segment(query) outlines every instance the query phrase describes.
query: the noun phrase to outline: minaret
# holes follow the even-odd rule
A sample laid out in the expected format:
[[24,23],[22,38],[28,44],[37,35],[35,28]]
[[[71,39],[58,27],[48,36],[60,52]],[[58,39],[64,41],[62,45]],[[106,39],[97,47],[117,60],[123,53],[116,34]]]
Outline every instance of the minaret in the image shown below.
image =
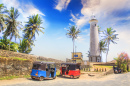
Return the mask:
[[90,54],[89,61],[92,62],[101,62],[100,51],[99,47],[100,49],[99,44],[98,30],[97,25],[98,21],[93,14],[91,17],[91,20],[89,21],[90,25]]

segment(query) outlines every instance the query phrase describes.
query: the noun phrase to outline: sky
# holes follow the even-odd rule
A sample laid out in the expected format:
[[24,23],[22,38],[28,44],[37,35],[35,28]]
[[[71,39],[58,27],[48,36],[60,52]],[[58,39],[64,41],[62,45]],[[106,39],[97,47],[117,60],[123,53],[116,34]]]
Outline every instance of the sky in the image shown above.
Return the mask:
[[[34,54],[34,55],[57,59],[66,61],[66,58],[71,58],[71,52],[73,52],[73,46],[72,39],[67,37],[66,34],[68,29],[73,25],[75,25],[79,30],[80,28],[81,32],[75,42],[76,49],[76,52],[82,52],[84,61],[85,60],[89,59],[88,58],[86,53],[89,51],[90,39],[90,26],[89,21],[93,13],[95,16],[98,21],[98,25],[100,26],[102,31],[106,30],[106,28],[112,27],[112,28],[117,31],[115,32],[120,35],[116,36],[120,39],[116,40],[117,44],[114,44],[110,43],[110,49],[108,53],[108,61],[114,60],[112,59],[116,57],[122,52],[126,52],[129,56],[130,54],[130,0],[0,0],[0,3],[3,3],[9,10],[11,6],[12,7],[19,10],[20,15],[18,19],[17,20],[22,22],[23,25],[25,25],[25,22],[28,21],[28,17],[35,14],[39,14],[43,20],[43,24],[41,26],[45,28],[44,30],[44,34],[40,33],[38,37],[38,35],[36,35],[36,41],[34,42],[35,46],[34,45],[30,54]],[[106,55],[107,54],[103,53],[103,60],[105,63],[106,59]],[[100,36],[103,34],[99,34],[99,40],[104,39]],[[22,35],[22,31],[18,32]],[[0,33],[1,36],[3,34],[1,33]]]

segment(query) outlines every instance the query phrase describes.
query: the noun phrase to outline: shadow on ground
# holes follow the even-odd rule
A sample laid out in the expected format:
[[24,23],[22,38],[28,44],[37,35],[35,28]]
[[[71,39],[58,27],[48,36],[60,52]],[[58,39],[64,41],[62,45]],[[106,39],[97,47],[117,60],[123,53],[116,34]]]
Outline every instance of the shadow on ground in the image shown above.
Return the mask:
[[[51,78],[46,78],[42,81],[46,81],[55,80]],[[40,80],[36,79],[27,78],[27,80],[34,81],[38,81]]]

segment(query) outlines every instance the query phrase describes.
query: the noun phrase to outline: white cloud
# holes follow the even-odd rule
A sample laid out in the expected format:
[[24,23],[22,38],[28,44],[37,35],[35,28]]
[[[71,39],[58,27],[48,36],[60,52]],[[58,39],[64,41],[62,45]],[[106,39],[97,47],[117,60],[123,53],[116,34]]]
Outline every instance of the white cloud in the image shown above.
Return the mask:
[[[22,22],[23,27],[25,24],[26,21],[27,23],[28,19],[27,17],[31,16],[35,14],[39,14],[41,16],[43,24],[41,26],[45,28],[49,25],[48,24],[47,21],[46,23],[43,17],[44,16],[46,15],[44,14],[30,2],[25,2],[23,1],[19,2],[19,0],[0,0],[0,3],[3,3],[7,8],[8,9],[12,8],[10,7],[15,7],[13,8],[18,9],[20,15],[19,16],[17,20]],[[36,35],[36,38],[39,38],[43,36],[42,32],[41,34],[40,32],[38,37],[38,35]],[[22,31],[19,32],[21,36],[22,32]]]
[[69,23],[70,26],[73,24]]
[[67,30],[65,27],[64,30]]
[[[9,10],[11,8],[9,7],[14,7],[14,8],[19,10],[20,16],[22,18],[19,18],[21,22],[21,20],[24,22],[28,19],[26,18],[32,15],[37,14],[38,14],[42,16],[46,16],[44,14],[31,3],[20,2],[17,0],[1,0],[0,2],[4,4]],[[23,21],[23,20],[24,20],[25,21]]]
[[86,39],[82,36],[78,36],[76,40],[76,41],[81,43],[82,42]]
[[108,25],[106,24],[114,23],[120,20],[130,20],[130,15],[128,18],[128,15],[126,19],[126,17],[122,18],[116,16],[119,15],[115,13],[114,15],[113,12],[120,10],[130,10],[130,0],[112,0],[114,1],[108,0],[81,0],[81,2],[83,6],[82,10],[81,8],[81,13],[83,16],[78,17],[80,18],[76,18],[76,15],[72,14],[74,15],[71,15],[72,17],[70,20],[74,22],[75,22],[78,27],[82,27],[87,24],[89,20],[91,15],[93,14],[91,13],[94,13],[96,17],[99,21],[99,25],[100,23],[104,23],[104,26]]
[[88,33],[88,29],[86,29],[83,31],[81,32]]
[[25,5],[21,7],[23,8],[19,8],[19,10],[22,14],[24,18],[25,16],[25,18],[29,16],[30,15],[38,14],[44,16],[45,16],[45,15],[31,4],[26,5],[28,4]]
[[89,36],[90,36],[90,32],[89,34],[86,35]]
[[14,7],[14,8],[18,8],[20,4],[18,0],[1,0],[0,2],[4,4],[4,6],[5,4],[7,8]]
[[57,38],[58,40],[63,38],[64,37],[59,37]]
[[69,4],[71,0],[56,0],[57,5],[56,3],[55,9],[58,9],[56,10],[63,11],[61,10],[66,9]]

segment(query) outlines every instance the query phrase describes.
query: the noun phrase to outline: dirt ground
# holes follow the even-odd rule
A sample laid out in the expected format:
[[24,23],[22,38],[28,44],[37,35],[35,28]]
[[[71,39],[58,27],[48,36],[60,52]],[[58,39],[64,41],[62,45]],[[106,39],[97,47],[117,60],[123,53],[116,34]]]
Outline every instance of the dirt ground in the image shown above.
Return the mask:
[[[84,73],[82,73],[79,79],[79,80],[83,80],[81,79],[88,81],[94,80],[95,82],[95,80],[98,81],[102,81],[110,79],[112,79],[112,75],[114,74],[111,74],[106,76],[102,76],[102,73],[100,73],[92,72],[94,73],[90,72],[92,73],[88,72],[89,73],[86,72]],[[29,82],[33,82],[34,81],[30,79],[32,78],[14,78],[16,79],[8,80],[0,80],[0,86],[3,85],[11,85],[16,84]],[[57,77],[56,80],[61,79],[59,80],[64,79],[66,79],[71,80],[69,78],[71,77],[67,76],[69,77],[65,76],[66,77],[62,76],[59,76],[61,77]]]

